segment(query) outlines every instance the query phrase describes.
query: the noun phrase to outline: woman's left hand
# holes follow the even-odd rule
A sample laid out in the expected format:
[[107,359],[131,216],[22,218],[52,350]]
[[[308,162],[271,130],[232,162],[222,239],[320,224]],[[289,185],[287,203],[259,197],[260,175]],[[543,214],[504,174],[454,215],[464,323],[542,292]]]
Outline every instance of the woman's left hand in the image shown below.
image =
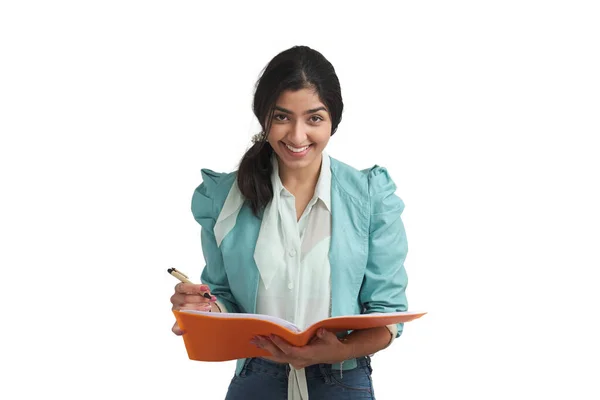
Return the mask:
[[259,336],[256,337],[250,342],[258,347],[266,350],[271,353],[272,357],[263,357],[269,360],[281,363],[286,363],[291,364],[294,368],[299,369],[312,365],[321,363],[334,364],[350,358],[350,352],[349,345],[345,344],[338,339],[336,335],[322,328],[317,331],[316,337],[307,345],[300,347],[293,346],[279,336],[273,335],[269,337]]

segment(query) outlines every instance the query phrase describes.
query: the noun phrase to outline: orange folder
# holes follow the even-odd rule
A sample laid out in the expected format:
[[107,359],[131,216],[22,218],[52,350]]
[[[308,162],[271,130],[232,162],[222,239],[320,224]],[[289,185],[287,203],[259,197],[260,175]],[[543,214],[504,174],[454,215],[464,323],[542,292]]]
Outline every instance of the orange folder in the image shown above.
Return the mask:
[[179,326],[184,332],[183,337],[189,359],[200,361],[224,361],[245,358],[269,356],[270,352],[256,347],[249,342],[256,335],[267,336],[272,334],[280,336],[294,346],[305,346],[312,338],[318,329],[322,327],[335,333],[350,330],[364,329],[404,322],[408,322],[423,316],[427,312],[401,312],[366,314],[350,316],[334,317],[319,321],[304,330],[300,329],[290,322],[274,317],[258,314],[230,313],[216,313],[187,310],[179,311],[173,310]]

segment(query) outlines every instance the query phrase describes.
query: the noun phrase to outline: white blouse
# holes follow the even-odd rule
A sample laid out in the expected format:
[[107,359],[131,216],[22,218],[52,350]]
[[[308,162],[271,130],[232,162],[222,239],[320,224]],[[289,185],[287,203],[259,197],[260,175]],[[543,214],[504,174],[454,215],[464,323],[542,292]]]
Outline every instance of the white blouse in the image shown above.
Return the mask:
[[329,248],[331,233],[330,195],[331,177],[328,155],[323,155],[321,171],[313,196],[298,221],[294,196],[283,185],[280,178],[277,160],[273,157],[273,173],[271,178],[273,189],[273,199],[266,207],[257,242],[254,257],[261,276],[257,299],[257,313],[280,317],[293,323],[303,330],[318,321],[329,317],[331,296],[330,281]]
[[[273,171],[271,179],[273,190],[273,199],[266,207],[257,242],[254,257],[261,275],[257,299],[257,313],[280,317],[293,323],[302,329],[330,316],[331,289],[330,280],[329,247],[331,235],[330,193],[331,177],[329,157],[323,153],[320,175],[315,189],[315,193],[298,221],[294,196],[284,187],[280,179],[277,159],[273,156]],[[308,399],[308,391],[304,369],[296,370],[290,364],[290,372],[288,382],[288,399],[295,400]]]

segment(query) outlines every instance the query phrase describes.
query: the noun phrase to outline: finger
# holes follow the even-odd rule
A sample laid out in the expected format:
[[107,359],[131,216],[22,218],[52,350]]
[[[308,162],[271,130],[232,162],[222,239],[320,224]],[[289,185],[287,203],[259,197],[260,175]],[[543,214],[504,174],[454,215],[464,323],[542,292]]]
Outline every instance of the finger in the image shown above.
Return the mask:
[[180,282],[175,287],[175,292],[183,294],[199,294],[201,295],[209,291],[209,286],[202,284],[196,284]]
[[323,328],[321,328],[317,330],[317,337],[327,342],[330,342],[334,340],[336,341],[338,340],[336,335],[335,335],[331,332]]
[[323,328],[320,328],[317,332],[317,337],[321,340],[327,344],[339,344],[337,343],[341,341],[340,340],[334,333]]
[[170,301],[174,306],[178,306],[185,303],[185,295],[179,293],[175,293],[175,294],[171,296]]
[[214,300],[210,299],[208,299],[200,295],[183,295],[182,299],[184,304],[185,303],[210,303],[216,301],[216,297],[213,296]]
[[278,348],[285,354],[289,356],[294,356],[295,352],[297,348],[278,336],[274,335],[271,335],[270,338],[273,344]]
[[270,353],[276,358],[280,360],[282,360],[285,358],[285,354],[270,340],[268,338],[264,338],[264,337],[259,336],[254,339],[257,345],[261,348],[268,351]]
[[308,343],[308,345],[310,345],[315,343],[320,340],[319,339],[317,335],[313,335],[315,336],[312,336]]
[[[201,302],[216,302],[217,300],[216,296],[212,295],[208,292],[208,286],[204,285],[197,285],[181,283],[175,287],[176,292],[171,298],[171,302],[174,304]],[[207,289],[207,290],[199,290],[199,288],[203,289]],[[199,293],[191,293],[195,291]]]
[[187,303],[189,304],[184,304],[179,307],[178,309],[182,311],[186,310],[190,310],[205,311],[207,312],[211,310],[211,306],[210,303],[203,304],[193,303]]
[[172,332],[177,335],[179,336],[184,334],[184,332],[178,325],[176,321],[172,328]]
[[216,302],[216,298],[210,300],[203,297],[199,295],[186,295],[177,293],[170,297],[170,301],[174,308],[179,307],[184,304],[208,304]]

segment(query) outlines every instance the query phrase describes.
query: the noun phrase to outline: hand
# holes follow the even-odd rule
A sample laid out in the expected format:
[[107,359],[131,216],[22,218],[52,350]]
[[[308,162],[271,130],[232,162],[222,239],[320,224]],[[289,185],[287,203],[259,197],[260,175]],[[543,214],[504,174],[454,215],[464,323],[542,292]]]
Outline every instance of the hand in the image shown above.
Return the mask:
[[[175,287],[175,293],[171,296],[170,300],[172,304],[172,310],[182,310],[186,309],[188,310],[211,311],[211,304],[216,301],[216,297],[214,296],[210,299],[203,297],[203,294],[209,292],[209,288],[207,285],[186,283],[180,282]],[[182,335],[184,332],[179,327],[176,321],[171,330],[177,335]]]
[[322,328],[317,331],[317,336],[306,345],[301,347],[293,346],[283,339],[275,335],[268,337],[257,336],[250,342],[258,347],[266,350],[270,352],[272,356],[264,358],[277,362],[290,364],[296,369],[304,368],[308,366],[321,363],[332,364],[337,363],[350,358],[350,346],[340,341],[335,334],[334,334]]

